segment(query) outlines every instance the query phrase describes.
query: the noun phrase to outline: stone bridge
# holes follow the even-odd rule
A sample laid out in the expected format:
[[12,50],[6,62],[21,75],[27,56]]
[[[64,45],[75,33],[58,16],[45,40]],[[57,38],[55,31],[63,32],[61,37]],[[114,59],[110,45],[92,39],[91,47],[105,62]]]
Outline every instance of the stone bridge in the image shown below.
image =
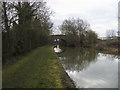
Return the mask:
[[66,35],[50,35],[49,40],[49,41],[52,45],[54,42],[62,41],[66,43]]

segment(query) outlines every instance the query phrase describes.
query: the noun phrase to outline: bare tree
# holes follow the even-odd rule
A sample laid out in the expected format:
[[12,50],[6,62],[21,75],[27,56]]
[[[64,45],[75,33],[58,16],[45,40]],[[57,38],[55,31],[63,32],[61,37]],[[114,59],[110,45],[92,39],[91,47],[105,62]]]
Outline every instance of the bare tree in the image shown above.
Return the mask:
[[[67,38],[67,40],[71,43],[74,44],[78,44],[82,46],[84,45],[85,38],[87,35],[86,31],[87,32],[89,29],[90,31],[90,25],[88,23],[81,19],[77,18],[78,19],[72,18],[68,18],[70,19],[65,19],[62,24],[63,25],[59,25],[61,26],[59,27],[62,33],[62,34],[67,35],[68,40]],[[94,36],[92,32],[92,35],[94,38],[95,34]],[[97,39],[97,34],[96,37]]]
[[19,0],[19,2],[3,2],[2,5],[2,11],[3,15],[2,19],[3,23],[2,21],[3,31],[2,30],[3,47],[3,59],[5,59],[9,57],[10,56],[22,54],[27,52],[34,48],[38,47],[39,46],[44,45],[48,43],[48,37],[53,24],[50,19],[51,12],[48,7],[47,9],[46,3],[42,0],[40,1],[42,2],[23,2],[23,0]]
[[116,33],[114,29],[110,29],[106,31],[106,35],[107,39],[111,39],[115,37],[116,35]]

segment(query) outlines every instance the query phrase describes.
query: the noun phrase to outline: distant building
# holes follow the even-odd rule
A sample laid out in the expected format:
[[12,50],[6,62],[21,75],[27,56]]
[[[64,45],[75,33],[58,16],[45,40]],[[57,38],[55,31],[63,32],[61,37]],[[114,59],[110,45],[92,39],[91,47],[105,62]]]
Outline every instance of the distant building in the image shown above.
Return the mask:
[[103,40],[107,40],[107,37],[99,37],[99,39]]
[[115,37],[99,37],[99,39],[104,40],[116,40],[120,37],[116,36],[113,36]]

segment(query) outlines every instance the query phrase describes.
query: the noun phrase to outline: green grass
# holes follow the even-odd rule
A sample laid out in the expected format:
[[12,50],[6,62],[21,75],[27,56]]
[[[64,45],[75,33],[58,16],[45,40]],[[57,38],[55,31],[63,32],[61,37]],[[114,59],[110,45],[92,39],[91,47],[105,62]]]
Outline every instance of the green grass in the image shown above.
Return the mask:
[[53,48],[50,46],[43,46],[45,47],[40,47],[32,51],[27,55],[17,62],[12,65],[11,65],[4,69],[2,74],[3,76],[3,88],[62,88],[64,87],[61,80],[61,76],[63,73],[62,69],[59,63],[59,59],[58,61],[57,56],[53,51]]

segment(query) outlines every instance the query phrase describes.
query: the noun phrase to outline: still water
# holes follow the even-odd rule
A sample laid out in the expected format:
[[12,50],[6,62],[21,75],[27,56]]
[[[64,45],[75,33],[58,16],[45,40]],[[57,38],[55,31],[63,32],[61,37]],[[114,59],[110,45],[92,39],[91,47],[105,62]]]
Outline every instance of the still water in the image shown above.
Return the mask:
[[76,47],[78,48],[66,48],[65,51],[59,54],[58,55],[61,62],[65,70],[68,74],[70,77],[74,82],[77,88],[118,88],[118,56],[109,54],[104,54],[92,49],[86,49],[80,48]]

